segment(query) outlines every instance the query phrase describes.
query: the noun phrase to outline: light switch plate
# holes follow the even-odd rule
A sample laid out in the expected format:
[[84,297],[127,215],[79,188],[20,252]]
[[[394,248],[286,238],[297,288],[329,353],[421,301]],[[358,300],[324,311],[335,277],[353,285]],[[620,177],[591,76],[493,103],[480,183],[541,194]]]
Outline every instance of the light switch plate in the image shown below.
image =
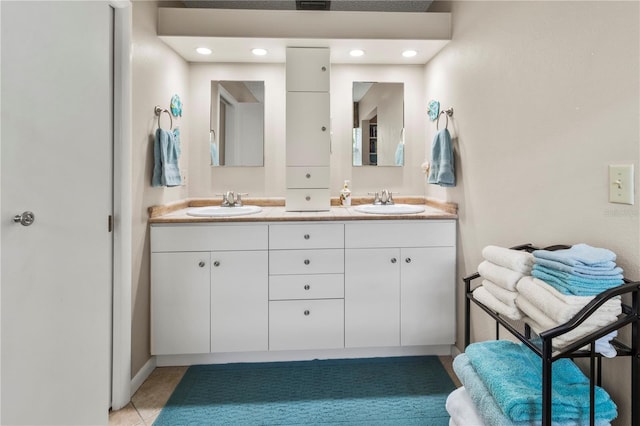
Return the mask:
[[609,202],[614,203],[627,204],[634,205],[634,179],[633,164],[628,165],[609,165]]

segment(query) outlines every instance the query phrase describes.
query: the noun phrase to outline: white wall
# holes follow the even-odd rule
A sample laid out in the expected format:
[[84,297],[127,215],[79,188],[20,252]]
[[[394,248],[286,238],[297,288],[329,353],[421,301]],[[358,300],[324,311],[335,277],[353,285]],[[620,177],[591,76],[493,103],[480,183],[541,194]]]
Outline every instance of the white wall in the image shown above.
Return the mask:
[[[148,215],[147,207],[186,198],[187,194],[187,187],[159,188],[150,187],[153,164],[153,136],[158,124],[154,112],[155,104],[168,109],[172,95],[178,94],[183,101],[184,111],[182,118],[173,118],[173,125],[180,128],[183,148],[180,163],[182,169],[188,164],[190,133],[185,120],[191,112],[189,94],[188,64],[156,36],[158,1],[135,1],[133,5],[132,62],[132,208],[132,364],[131,372],[134,376],[150,358],[150,303],[150,279]],[[169,126],[169,116],[163,112],[161,121],[163,129]]]
[[[453,106],[455,112],[450,128],[456,141],[457,187],[448,189],[427,185],[427,195],[459,203],[458,279],[475,271],[482,247],[489,244],[508,246],[528,242],[538,245],[586,243],[615,250],[628,278],[640,279],[640,234],[637,192],[635,205],[608,204],[608,164],[634,164],[638,189],[640,120],[639,95],[639,2],[451,2],[453,39],[426,67],[425,99],[438,99],[444,107]],[[605,362],[604,385],[619,406],[621,414],[615,425],[629,425],[629,362],[627,358]],[[485,340],[493,337],[493,325],[487,321],[474,321],[472,340]],[[458,293],[458,346],[462,349],[463,297]],[[435,123],[426,125],[429,140],[434,137]],[[480,312],[474,312],[474,318],[482,318]]]

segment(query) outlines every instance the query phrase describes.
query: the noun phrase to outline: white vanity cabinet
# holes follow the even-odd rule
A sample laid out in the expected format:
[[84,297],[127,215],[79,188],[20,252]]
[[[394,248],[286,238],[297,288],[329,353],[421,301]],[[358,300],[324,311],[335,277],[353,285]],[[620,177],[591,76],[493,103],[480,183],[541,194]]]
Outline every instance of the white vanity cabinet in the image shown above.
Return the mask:
[[367,347],[437,345],[454,344],[455,337],[455,222],[447,220],[435,221],[396,222],[390,221],[347,223],[345,229],[345,343],[346,348]]
[[344,225],[340,223],[322,224],[313,223],[309,224],[286,224],[270,226],[269,249],[269,350],[331,349],[344,347]]
[[318,211],[330,209],[329,172],[330,148],[330,108],[329,87],[330,75],[329,48],[304,48],[292,47],[287,49],[286,68],[286,156],[287,176],[286,209],[290,211]]
[[268,225],[246,225],[218,224],[182,225],[153,225],[151,229],[151,349],[152,355],[197,354],[216,352],[264,351],[268,349]]

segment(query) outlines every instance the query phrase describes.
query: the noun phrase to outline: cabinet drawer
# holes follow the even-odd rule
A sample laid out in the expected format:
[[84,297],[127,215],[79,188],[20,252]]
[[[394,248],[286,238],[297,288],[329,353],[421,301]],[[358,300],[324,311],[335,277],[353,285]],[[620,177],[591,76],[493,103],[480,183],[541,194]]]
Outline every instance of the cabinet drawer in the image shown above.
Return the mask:
[[269,231],[269,249],[304,249],[327,248],[344,248],[344,224],[310,224],[292,225],[288,224],[286,225],[271,225]]
[[329,167],[287,167],[286,176],[287,188],[328,188],[330,183]]
[[152,225],[151,230],[151,252],[191,251],[240,250],[266,250],[268,246],[268,225],[172,225],[168,226],[162,225]]
[[276,250],[270,251],[269,262],[269,273],[272,275],[292,274],[290,275],[311,274],[329,274],[333,273],[340,274],[344,273],[344,249],[317,249],[315,250]]
[[328,92],[330,89],[330,50],[327,48],[297,48],[293,47],[286,50],[286,91],[313,91]]
[[424,221],[405,223],[386,223],[382,221],[376,221],[372,223],[351,223],[345,224],[345,248],[410,247],[449,246],[455,246],[456,237],[455,222],[447,220],[439,220],[437,221]]
[[341,274],[322,274],[320,275],[284,275],[270,276],[269,281],[269,300],[275,300],[319,299],[340,298],[344,298],[344,276]]
[[328,188],[324,189],[287,189],[286,194],[285,209],[288,211],[326,211],[330,210],[330,192]]
[[290,350],[344,348],[344,301],[340,299],[325,300],[275,301],[269,302],[269,350]]

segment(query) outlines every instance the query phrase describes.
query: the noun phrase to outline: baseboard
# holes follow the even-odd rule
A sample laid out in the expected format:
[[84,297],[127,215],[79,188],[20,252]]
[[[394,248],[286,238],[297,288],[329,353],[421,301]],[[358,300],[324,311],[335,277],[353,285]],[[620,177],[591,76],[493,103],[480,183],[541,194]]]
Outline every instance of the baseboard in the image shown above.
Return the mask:
[[448,356],[452,354],[452,345],[434,345],[432,346],[390,347],[380,348],[346,348],[331,350],[283,351],[229,353],[219,353],[184,355],[156,355],[156,363],[157,367],[176,366],[185,366],[201,364],[219,364],[245,362],[264,362],[297,361],[320,359],[357,358],[431,355]]
[[151,374],[156,367],[157,366],[156,361],[156,357],[152,356],[143,366],[136,374],[131,381],[131,395],[133,396],[134,394]]

